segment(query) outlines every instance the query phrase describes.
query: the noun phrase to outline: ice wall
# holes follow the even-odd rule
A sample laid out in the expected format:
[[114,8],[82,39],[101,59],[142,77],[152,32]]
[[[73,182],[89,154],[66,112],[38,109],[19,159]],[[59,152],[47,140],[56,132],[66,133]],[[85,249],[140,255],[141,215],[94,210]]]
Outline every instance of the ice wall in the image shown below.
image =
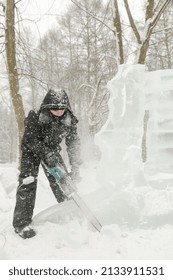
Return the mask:
[[[150,116],[148,124],[147,147],[147,161],[145,165],[145,173],[149,175],[155,175],[159,173],[172,173],[173,167],[173,69],[167,69],[165,70],[157,70],[159,71],[146,72],[146,82],[145,89],[146,95],[145,108],[150,111]],[[161,179],[165,181],[165,176],[163,175]]]
[[107,121],[103,128],[95,137],[95,143],[99,146],[101,153],[101,160],[98,169],[97,178],[102,186],[113,187],[120,189],[130,184],[137,185],[144,184],[143,167],[141,157],[141,142],[143,130],[143,126],[145,87],[145,70],[144,65],[136,65],[119,65],[118,74],[107,84],[111,94],[109,102],[109,116]]
[[[116,76],[107,84],[111,94],[109,102],[109,116],[107,121],[103,128],[95,137],[95,143],[98,145],[101,152],[101,160],[98,169],[97,179],[102,186],[112,186],[120,189],[130,184],[134,186],[144,185],[146,182],[150,182],[150,177],[162,173],[164,182],[165,178],[164,173],[172,173],[173,167],[173,69],[148,72],[143,65],[121,65]],[[145,163],[142,163],[141,152],[142,138],[144,131],[144,114],[146,110],[149,112],[149,118],[146,125],[146,149],[147,155]]]

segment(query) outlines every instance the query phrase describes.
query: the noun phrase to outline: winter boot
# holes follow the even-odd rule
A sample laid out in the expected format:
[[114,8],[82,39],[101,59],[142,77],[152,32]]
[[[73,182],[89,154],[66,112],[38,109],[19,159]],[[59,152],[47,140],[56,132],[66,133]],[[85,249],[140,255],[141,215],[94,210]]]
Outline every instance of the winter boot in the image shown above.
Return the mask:
[[18,235],[24,239],[26,239],[34,237],[36,234],[35,230],[30,226],[27,226],[21,229],[20,227],[16,227],[15,230],[15,231]]

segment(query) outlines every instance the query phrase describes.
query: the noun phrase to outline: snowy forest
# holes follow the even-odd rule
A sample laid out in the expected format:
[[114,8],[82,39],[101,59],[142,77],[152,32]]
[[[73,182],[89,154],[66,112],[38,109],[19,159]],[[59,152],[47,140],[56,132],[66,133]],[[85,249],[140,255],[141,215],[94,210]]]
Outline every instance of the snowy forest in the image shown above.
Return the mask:
[[[0,78],[1,82],[0,107],[0,191],[2,198],[0,205],[0,215],[2,239],[0,245],[3,250],[1,258],[24,259],[127,259],[173,259],[173,244],[172,240],[173,228],[173,196],[172,185],[173,149],[172,145],[173,127],[173,39],[173,4],[171,0],[69,0],[61,16],[57,10],[56,22],[43,33],[35,33],[27,22],[32,20],[22,15],[22,4],[29,0],[0,0]],[[13,231],[11,223],[15,200],[19,162],[21,154],[20,146],[24,129],[24,120],[31,109],[38,109],[47,91],[56,88],[63,88],[68,94],[72,108],[79,121],[78,129],[81,142],[83,164],[81,170],[82,179],[77,188],[79,193],[101,222],[103,228],[100,234],[91,231],[72,204],[62,207],[56,217],[52,212],[43,214],[44,224],[36,225],[40,234],[26,244],[20,243]],[[44,173],[40,170],[38,197],[35,214],[55,204],[56,200],[50,195]],[[46,250],[36,248],[38,243],[47,245]],[[43,233],[50,231],[51,242]],[[34,248],[32,253],[28,248],[31,244]],[[16,245],[20,250],[14,251]],[[63,157],[67,156],[63,149]],[[56,234],[60,235],[57,242]]]
[[[154,23],[150,37],[146,58],[140,63],[145,63],[147,71],[172,68],[172,23],[172,9],[171,5],[166,8],[170,1],[141,1],[138,13],[140,12],[140,16],[133,11],[133,1],[87,1],[72,2],[66,9],[62,17],[57,17],[57,24],[43,35],[36,39],[31,29],[23,26],[22,15],[19,8],[20,1],[13,6],[13,1],[9,1],[9,15],[14,14],[15,18],[10,17],[10,21],[15,20],[14,33],[5,32],[5,17],[7,17],[7,10],[1,0],[1,51],[0,55],[1,63],[1,103],[0,114],[1,118],[0,129],[0,137],[1,141],[0,154],[1,163],[9,162],[13,162],[17,160],[18,124],[20,132],[22,125],[23,119],[30,109],[39,107],[40,103],[48,88],[54,87],[63,88],[68,92],[73,109],[80,120],[80,133],[84,146],[86,141],[93,144],[93,137],[101,128],[107,119],[108,115],[108,108],[109,92],[106,86],[109,80],[113,78],[117,72],[118,64],[124,64],[130,61],[135,64],[139,45],[143,38],[139,34],[144,32],[150,19],[154,15],[158,15],[157,23]],[[8,64],[6,53],[10,56],[7,50],[8,46],[16,59],[17,78],[17,82],[22,98],[20,102],[15,95],[10,96],[7,66]],[[5,37],[14,35],[15,45],[15,53],[12,45],[5,44]],[[117,2],[120,6],[117,10],[118,14],[114,17],[113,8],[116,9]],[[128,13],[131,8],[130,24],[129,22]],[[117,58],[119,51],[121,56],[118,62]],[[118,24],[117,18],[121,22]]]

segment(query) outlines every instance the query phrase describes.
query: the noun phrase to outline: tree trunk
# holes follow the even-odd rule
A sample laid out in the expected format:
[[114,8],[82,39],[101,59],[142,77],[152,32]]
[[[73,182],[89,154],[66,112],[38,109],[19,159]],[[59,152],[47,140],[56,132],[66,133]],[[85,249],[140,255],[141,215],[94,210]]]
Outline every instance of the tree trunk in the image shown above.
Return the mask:
[[141,44],[138,61],[139,64],[144,64],[146,59],[147,52],[149,47],[149,43],[153,30],[157,24],[161,16],[169,4],[170,4],[171,0],[165,0],[160,7],[157,12],[154,9],[154,0],[148,0],[147,3],[145,18],[145,26],[147,27],[146,32],[145,38],[142,44]]
[[139,64],[145,64],[145,60],[146,60],[147,53],[149,46],[149,39],[151,38],[148,38],[142,45],[140,49],[140,51],[138,61]]
[[6,5],[6,28],[5,33],[6,41],[5,39],[6,49],[7,64],[8,70],[9,83],[10,89],[10,93],[15,114],[18,127],[19,143],[19,157],[20,155],[20,145],[24,130],[24,120],[25,116],[22,99],[21,95],[19,93],[19,81],[16,62],[16,56],[15,35],[15,19],[14,4],[14,0],[7,0]]
[[118,58],[117,60],[118,64],[124,64],[124,52],[123,45],[122,32],[122,28],[120,18],[119,10],[117,0],[112,0],[113,17],[113,22],[115,30],[116,40],[117,48]]

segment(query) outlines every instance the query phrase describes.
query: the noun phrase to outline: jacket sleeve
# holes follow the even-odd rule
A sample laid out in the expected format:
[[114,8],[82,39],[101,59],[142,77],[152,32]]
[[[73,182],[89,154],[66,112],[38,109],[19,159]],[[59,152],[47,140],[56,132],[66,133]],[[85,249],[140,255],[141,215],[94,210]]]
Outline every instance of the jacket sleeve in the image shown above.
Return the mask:
[[32,153],[42,157],[48,152],[44,142],[44,138],[42,134],[41,126],[38,125],[38,117],[35,111],[30,111],[26,119],[25,120],[25,130],[22,141],[22,149],[28,149],[32,151]]
[[67,147],[67,151],[70,165],[73,166],[78,167],[81,163],[81,152],[80,143],[80,139],[77,132],[77,122],[78,122],[76,118],[75,117],[72,121],[72,123],[69,134],[66,137],[65,142]]

